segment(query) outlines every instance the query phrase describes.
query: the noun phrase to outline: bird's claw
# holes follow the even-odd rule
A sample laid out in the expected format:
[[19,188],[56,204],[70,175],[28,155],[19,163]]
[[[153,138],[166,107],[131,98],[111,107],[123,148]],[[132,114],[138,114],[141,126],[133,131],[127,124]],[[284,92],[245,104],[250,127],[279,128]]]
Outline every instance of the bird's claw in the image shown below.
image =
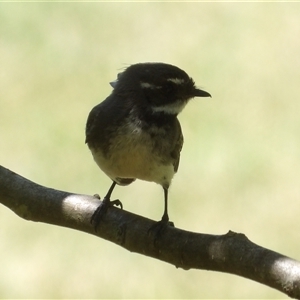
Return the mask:
[[166,220],[162,219],[162,220],[157,222],[148,229],[148,235],[153,236],[154,236],[154,243],[161,237],[165,230],[169,227],[174,227],[174,223],[168,220]]
[[101,220],[106,213],[109,207],[116,206],[120,206],[121,209],[123,209],[123,206],[120,200],[119,199],[111,201],[107,198],[105,196],[102,202],[97,208],[93,214],[91,218],[90,222],[93,226],[95,230],[96,233],[97,231],[97,229]]
[[123,206],[121,201],[119,199],[115,199],[117,200],[110,201],[110,206],[120,206],[120,209],[123,210]]

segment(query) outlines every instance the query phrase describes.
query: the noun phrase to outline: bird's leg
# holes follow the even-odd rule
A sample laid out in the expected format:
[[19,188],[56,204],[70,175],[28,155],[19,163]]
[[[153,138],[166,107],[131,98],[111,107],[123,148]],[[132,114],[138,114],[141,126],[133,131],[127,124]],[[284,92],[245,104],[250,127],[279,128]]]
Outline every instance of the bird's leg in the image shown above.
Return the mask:
[[169,226],[175,227],[173,222],[169,222],[168,209],[168,188],[164,187],[163,186],[164,192],[164,212],[162,217],[161,220],[156,223],[152,226],[150,228],[147,233],[151,233],[155,235],[155,238],[159,237],[164,230]]
[[170,222],[169,221],[168,210],[168,189],[164,187],[163,190],[164,188],[164,212],[162,217],[161,222],[166,223]]
[[116,199],[118,200],[111,201],[110,198],[113,191],[115,187],[116,183],[114,180],[113,182],[102,202],[98,207],[93,214],[91,218],[91,223],[94,227],[96,232],[97,230],[97,228],[103,216],[107,211],[108,208],[112,206],[120,206],[121,209],[123,209],[123,206],[120,200]]
[[110,198],[113,191],[116,185],[116,183],[114,180],[106,195],[103,200],[103,203],[104,201],[105,205],[112,206],[120,206],[121,209],[123,209],[123,206],[120,200],[115,200],[111,201]]
[[164,191],[164,212],[162,218],[160,222],[166,224],[164,225],[169,225],[173,227],[174,227],[174,223],[169,221],[168,210],[168,188],[163,187]]

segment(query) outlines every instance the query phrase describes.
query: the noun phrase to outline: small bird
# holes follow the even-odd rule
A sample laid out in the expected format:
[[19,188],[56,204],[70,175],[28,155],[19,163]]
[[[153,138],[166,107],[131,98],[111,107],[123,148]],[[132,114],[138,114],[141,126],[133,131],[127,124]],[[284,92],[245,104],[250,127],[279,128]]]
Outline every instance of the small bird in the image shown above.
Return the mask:
[[164,193],[164,212],[161,220],[157,225],[162,226],[169,224],[168,207],[168,190],[174,175],[178,169],[181,151],[183,144],[183,136],[177,116],[183,109],[189,100],[195,97],[212,97],[209,93],[196,87],[193,79],[189,77],[187,73],[175,66],[164,63],[139,63],[128,66],[123,72],[119,73],[116,80],[110,83],[113,88],[112,93],[102,102],[93,108],[88,117],[86,127],[86,141],[95,161],[100,168],[113,182],[102,202],[92,216],[91,222],[96,230],[102,217],[110,206],[117,205],[122,207],[122,203],[118,200],[111,201],[110,197],[116,184],[125,186],[130,184],[137,179],[154,182],[162,186]]

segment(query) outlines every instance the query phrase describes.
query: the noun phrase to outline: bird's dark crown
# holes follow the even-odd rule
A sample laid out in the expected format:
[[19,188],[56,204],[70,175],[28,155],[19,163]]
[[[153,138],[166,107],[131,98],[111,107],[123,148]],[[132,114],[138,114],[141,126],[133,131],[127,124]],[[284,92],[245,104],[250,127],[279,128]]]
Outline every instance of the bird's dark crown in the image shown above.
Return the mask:
[[196,88],[193,79],[189,77],[187,73],[175,66],[163,63],[139,63],[130,66],[121,73],[119,73],[116,82],[111,83],[114,88],[113,93],[124,95],[146,102],[148,106],[152,108],[153,112],[163,112],[177,115],[182,109],[188,100],[196,96],[205,97],[211,96],[206,92]]

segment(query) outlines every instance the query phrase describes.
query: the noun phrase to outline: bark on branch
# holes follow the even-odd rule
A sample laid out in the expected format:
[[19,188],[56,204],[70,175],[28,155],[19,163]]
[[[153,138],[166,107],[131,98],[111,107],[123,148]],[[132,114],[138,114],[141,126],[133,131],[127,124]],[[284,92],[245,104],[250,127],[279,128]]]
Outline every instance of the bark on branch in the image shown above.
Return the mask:
[[91,216],[99,204],[99,200],[92,196],[75,194],[44,187],[28,180],[5,168],[0,166],[0,202],[9,208],[21,217],[27,220],[52,224],[71,228],[96,235],[119,245],[130,251],[135,252],[161,260],[187,270],[191,268],[217,271],[235,274],[261,283],[278,290],[293,298],[300,299],[300,262],[252,243],[245,235],[229,231],[226,235],[213,235],[190,232],[170,227],[157,239],[149,233],[149,229],[155,222],[151,220],[117,208],[110,208],[102,221],[96,234],[90,222]]

